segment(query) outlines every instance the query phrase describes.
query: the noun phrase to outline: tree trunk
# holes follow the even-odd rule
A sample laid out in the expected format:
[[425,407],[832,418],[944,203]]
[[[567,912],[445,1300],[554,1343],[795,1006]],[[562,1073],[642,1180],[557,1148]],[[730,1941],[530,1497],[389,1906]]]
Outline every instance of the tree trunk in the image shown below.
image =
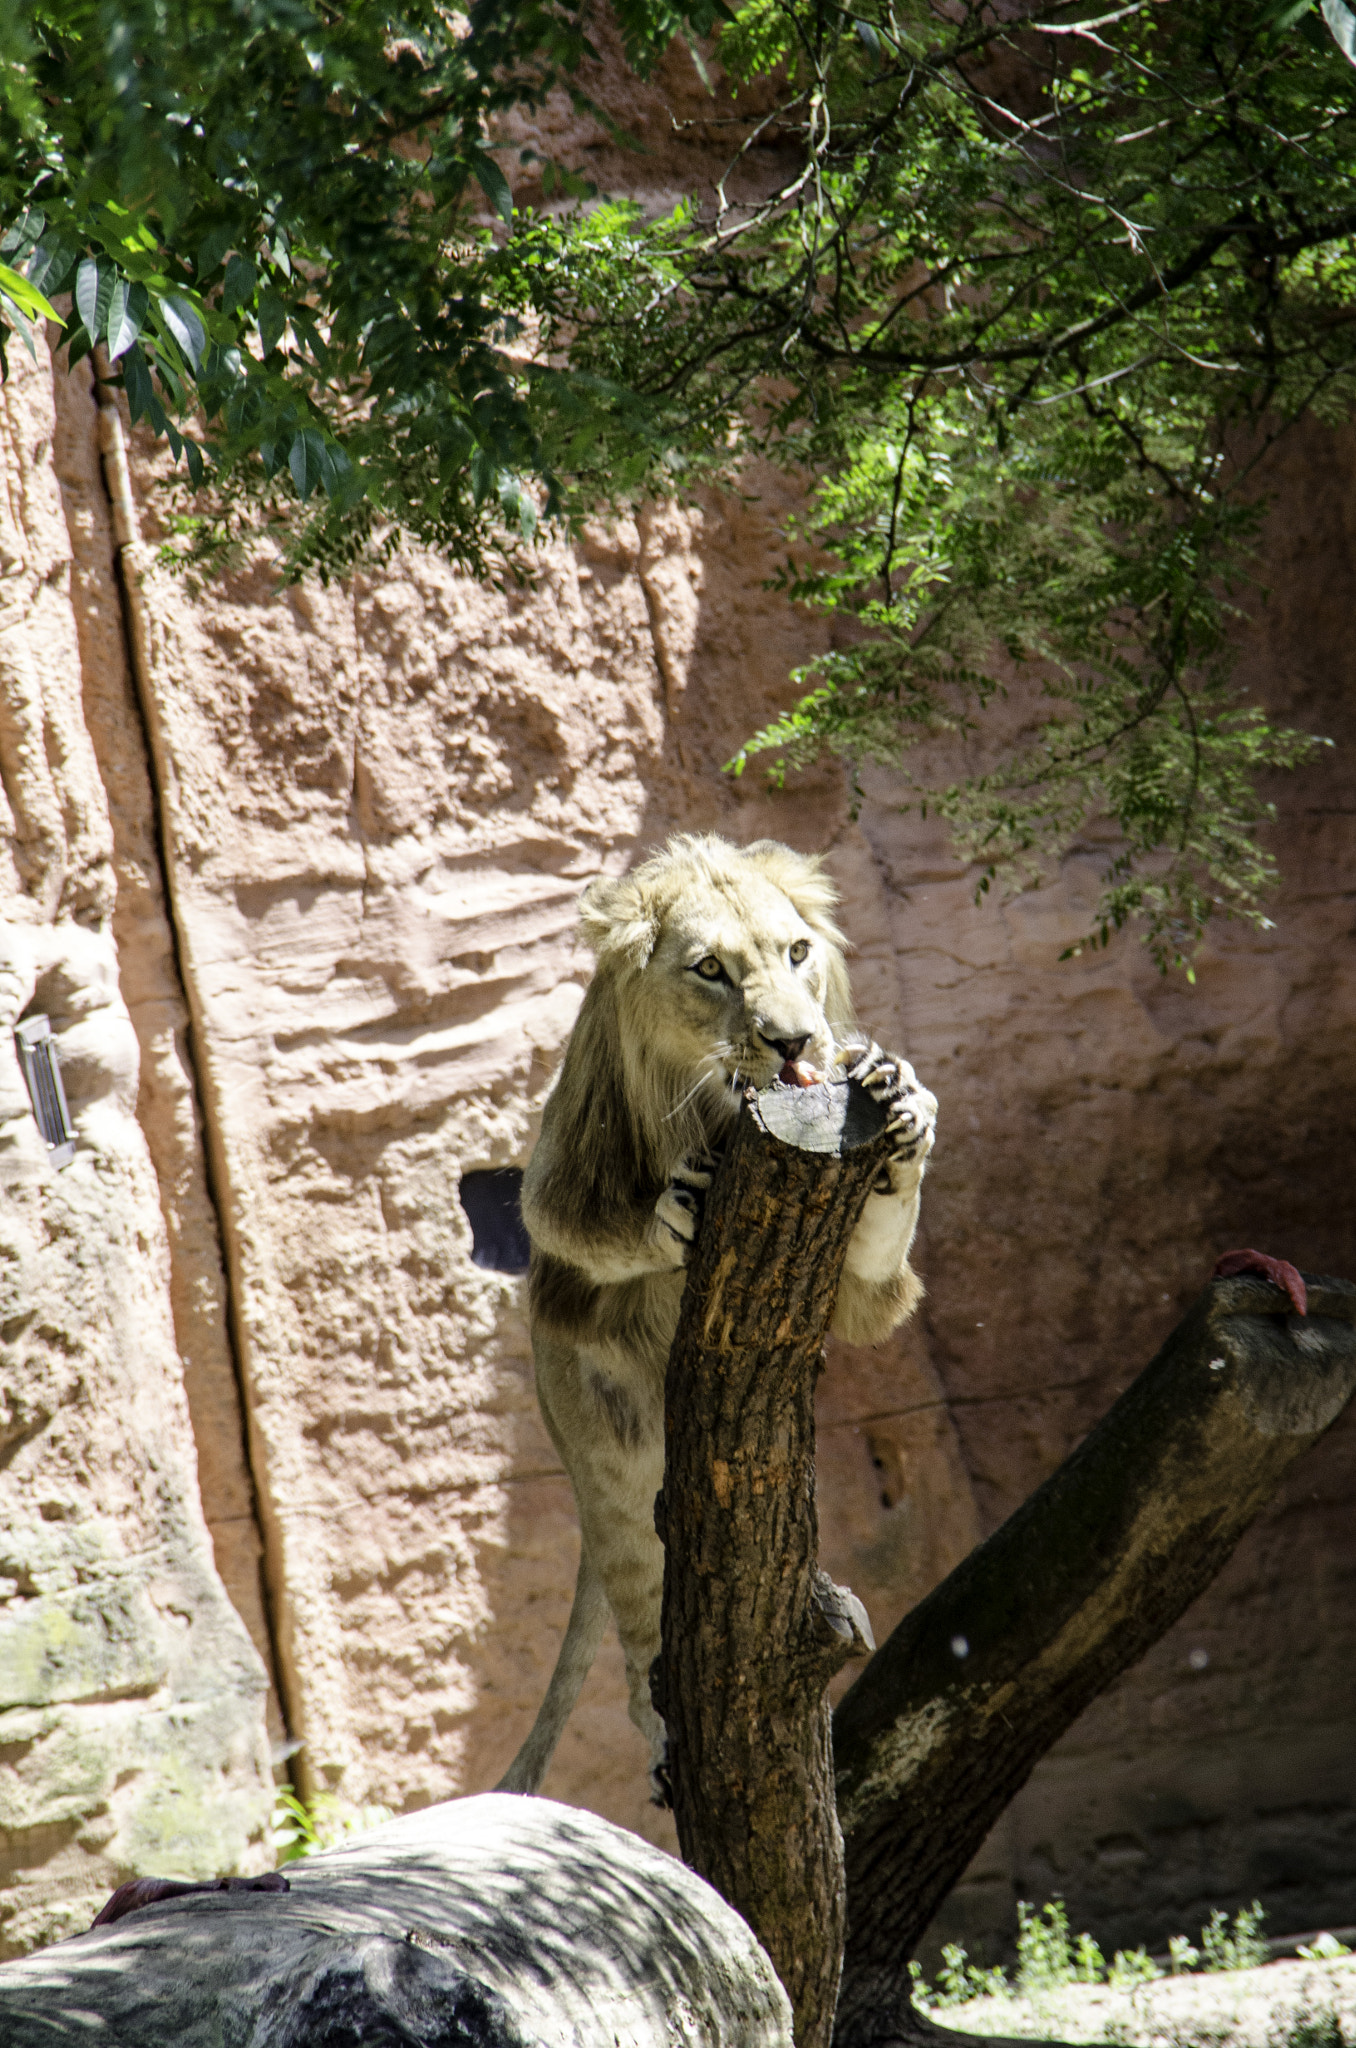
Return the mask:
[[833,2024],[845,1926],[842,1841],[835,1813],[826,1686],[845,1659],[873,1648],[863,1608],[817,1568],[813,1395],[847,1244],[890,1146],[883,1112],[856,1083],[749,1092],[698,1235],[666,1378],[666,1475],[655,1518],[666,1547],[662,1655],[654,1676],[656,1704],[667,1724],[676,1822],[683,1857],[741,1913],[758,1935],[792,2001],[797,2048],[827,2048]]
[[1296,1458],[1335,1420],[1356,1388],[1356,1288],[1341,1280],[1309,1279],[1309,1315],[1301,1319],[1276,1288],[1254,1277],[1213,1281],[1149,1366],[1045,1485],[903,1620],[838,1706],[833,1731],[838,1803],[846,1844],[849,1923],[835,2048],[894,2042],[957,2042],[954,2032],[933,2028],[912,2010],[907,1962],[920,1934],[1036,1763],[1088,1704],[1164,1633],[1212,1580]]

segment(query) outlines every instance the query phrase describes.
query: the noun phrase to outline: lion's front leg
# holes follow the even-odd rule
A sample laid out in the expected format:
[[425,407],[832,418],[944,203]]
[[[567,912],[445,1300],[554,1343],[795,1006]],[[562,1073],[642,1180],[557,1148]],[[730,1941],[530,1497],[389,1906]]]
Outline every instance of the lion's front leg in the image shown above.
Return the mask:
[[909,1063],[889,1057],[874,1043],[857,1055],[847,1071],[886,1109],[893,1148],[867,1201],[846,1253],[842,1285],[833,1323],[834,1333],[854,1343],[878,1342],[911,1312],[921,1297],[921,1286],[908,1264],[908,1255],[917,1226],[923,1176],[934,1141],[937,1101],[919,1082]]

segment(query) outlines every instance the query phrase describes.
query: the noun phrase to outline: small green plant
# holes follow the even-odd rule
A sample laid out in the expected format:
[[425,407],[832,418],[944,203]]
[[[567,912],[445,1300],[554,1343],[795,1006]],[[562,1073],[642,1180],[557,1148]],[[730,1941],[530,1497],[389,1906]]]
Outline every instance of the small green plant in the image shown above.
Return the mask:
[[929,2012],[938,2002],[929,1984],[921,1965],[915,1960],[910,1960],[907,1965],[912,1987],[912,2003],[915,2009],[924,2013]]
[[1026,1996],[1035,1996],[1058,1988],[1074,1980],[1074,1949],[1070,1934],[1067,1911],[1063,1900],[1057,1897],[1038,1909],[1026,1901],[1018,1901],[1018,1988]]
[[[1017,1996],[1037,2000],[1071,1983],[1104,1983],[1112,1990],[1131,1992],[1165,1975],[1143,1946],[1117,1951],[1108,1965],[1096,1940],[1088,1932],[1072,1935],[1064,1899],[1057,1897],[1039,1907],[1028,1901],[1018,1901],[1017,1971],[1011,1983],[1001,1967],[980,1968],[971,1964],[961,1944],[946,1944],[935,1986],[930,1986],[919,1964],[910,1962],[915,2007],[924,2012],[985,1997]],[[1268,1961],[1268,1945],[1260,1931],[1265,1914],[1257,1900],[1230,1919],[1222,1909],[1214,1909],[1197,1946],[1182,1934],[1168,1940],[1169,1973],[1176,1977],[1196,1971],[1228,1971],[1254,1968]],[[1330,2012],[1311,2013],[1304,2009],[1291,2032],[1272,2039],[1268,2048],[1348,2048]],[[1207,2028],[1186,2033],[1171,2031],[1171,2048],[1232,2048],[1234,2037],[1230,2029],[1218,2034]],[[1352,1953],[1331,1934],[1323,1934],[1298,1952],[1307,1960],[1324,1960]],[[1120,2019],[1109,2021],[1101,2039],[1112,2044],[1132,2039]]]
[[1083,1932],[1078,1937],[1075,1947],[1073,1973],[1075,1981],[1091,1983],[1101,1982],[1107,1974],[1107,1967],[1099,1945],[1089,1933]]
[[1259,1901],[1254,1900],[1250,1908],[1242,1909],[1236,1914],[1231,1930],[1226,1913],[1217,1908],[1211,1913],[1209,1924],[1201,1929],[1202,1968],[1208,1972],[1242,1970],[1260,1966],[1268,1960],[1269,1949],[1259,1930],[1265,1915]]
[[1333,1959],[1351,1954],[1352,1950],[1331,1933],[1323,1932],[1318,1935],[1312,1944],[1298,1946],[1297,1953],[1299,1957],[1311,1961],[1321,1961]]
[[1108,1985],[1114,1989],[1133,1989],[1138,1985],[1156,1980],[1163,1974],[1142,1946],[1132,1951],[1117,1951],[1107,1975]]
[[392,1809],[376,1804],[353,1808],[333,1793],[317,1793],[308,1806],[289,1785],[280,1790],[273,1816],[273,1837],[279,1868],[291,1861],[318,1853],[393,1819]]
[[970,1964],[964,1946],[952,1943],[943,1947],[941,1964],[935,1988],[929,1989],[920,1967],[911,1962],[910,1970],[915,1982],[915,2004],[924,2010],[966,2003],[976,1998],[1005,1995],[1010,1988],[1002,1967],[984,1968]]

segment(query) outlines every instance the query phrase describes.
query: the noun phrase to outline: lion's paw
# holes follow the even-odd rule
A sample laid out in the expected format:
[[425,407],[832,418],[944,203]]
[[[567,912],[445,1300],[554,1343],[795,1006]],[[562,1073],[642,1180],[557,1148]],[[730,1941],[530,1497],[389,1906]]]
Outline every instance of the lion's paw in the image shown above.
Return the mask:
[[873,1042],[861,1051],[848,1050],[847,1073],[888,1111],[887,1131],[893,1141],[889,1167],[883,1168],[876,1192],[897,1191],[901,1177],[914,1180],[933,1148],[938,1105],[935,1096],[920,1084],[910,1063],[891,1056]]
[[655,1215],[658,1237],[663,1248],[670,1249],[675,1266],[686,1265],[702,1219],[705,1198],[720,1160],[714,1154],[704,1153],[686,1156],[673,1170],[669,1184],[656,1202]]

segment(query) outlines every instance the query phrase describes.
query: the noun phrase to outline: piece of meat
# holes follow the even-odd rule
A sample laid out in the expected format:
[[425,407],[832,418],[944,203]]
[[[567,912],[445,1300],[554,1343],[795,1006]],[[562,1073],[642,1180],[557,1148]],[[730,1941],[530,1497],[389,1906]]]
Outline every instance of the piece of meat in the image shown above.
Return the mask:
[[1266,1279],[1286,1294],[1296,1313],[1302,1316],[1307,1315],[1307,1289],[1303,1278],[1295,1266],[1289,1262],[1251,1249],[1226,1252],[1215,1262],[1212,1277],[1221,1278],[1247,1273],[1256,1274]]
[[281,1873],[272,1872],[251,1878],[231,1877],[199,1882],[171,1880],[147,1877],[126,1881],[115,1890],[91,1924],[92,1928],[111,1924],[139,1908],[167,1899],[195,1893],[233,1891],[288,1892],[290,1883]]
[[785,1085],[806,1088],[818,1084],[823,1077],[810,1063],[787,1060],[777,1074],[776,1079]]

